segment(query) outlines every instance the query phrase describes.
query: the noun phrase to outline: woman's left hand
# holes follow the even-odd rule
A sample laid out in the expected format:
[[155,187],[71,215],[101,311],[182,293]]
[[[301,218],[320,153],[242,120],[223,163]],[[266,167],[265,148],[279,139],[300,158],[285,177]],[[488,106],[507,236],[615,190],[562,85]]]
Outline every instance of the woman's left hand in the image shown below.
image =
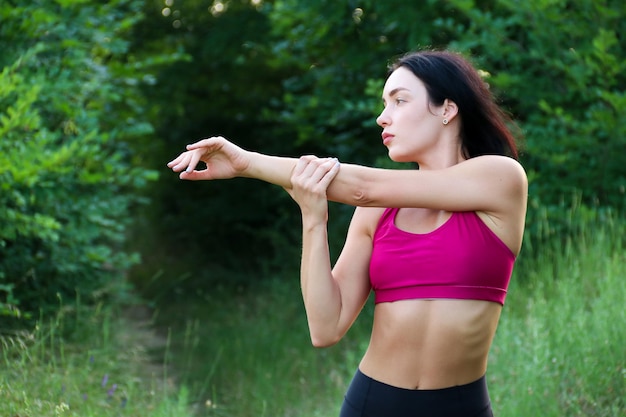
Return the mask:
[[327,217],[328,209],[326,190],[339,171],[341,165],[336,158],[320,158],[313,156],[302,156],[299,160],[294,169],[291,176],[292,189],[285,189],[301,208],[303,218],[311,216],[326,221]]

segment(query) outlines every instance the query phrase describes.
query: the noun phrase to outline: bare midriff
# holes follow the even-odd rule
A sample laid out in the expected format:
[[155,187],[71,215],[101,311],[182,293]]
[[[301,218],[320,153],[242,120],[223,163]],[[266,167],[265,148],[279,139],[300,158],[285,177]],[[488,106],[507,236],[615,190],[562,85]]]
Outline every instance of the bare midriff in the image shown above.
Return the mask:
[[438,389],[467,384],[481,378],[486,372],[488,354],[496,329],[502,307],[499,303],[485,301],[441,299],[431,300],[418,299],[376,304],[373,327],[370,343],[359,367],[364,374],[376,380],[394,386],[407,389]]

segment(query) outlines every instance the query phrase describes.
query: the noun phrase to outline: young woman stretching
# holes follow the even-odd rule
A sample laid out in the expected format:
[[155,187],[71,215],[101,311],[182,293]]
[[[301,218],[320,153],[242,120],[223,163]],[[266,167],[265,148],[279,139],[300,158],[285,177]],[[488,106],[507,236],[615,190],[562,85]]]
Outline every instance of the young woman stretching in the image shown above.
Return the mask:
[[[375,294],[375,311],[370,343],[347,391],[340,417],[474,417],[493,416],[485,379],[488,356],[524,231],[527,195],[527,176],[518,162],[515,141],[507,126],[508,121],[473,66],[458,54],[442,51],[423,51],[405,55],[392,65],[382,93],[384,109],[376,121],[382,129],[382,142],[394,162],[417,162],[417,170],[388,170],[338,163],[336,159],[307,156],[297,159],[277,157],[247,151],[220,137],[200,140],[167,165],[187,180],[209,180],[239,176],[256,178],[284,187],[301,207],[303,230],[301,287],[313,346],[333,345],[349,330],[372,290]],[[356,206],[343,249],[335,265],[331,266],[327,237],[328,200]],[[195,170],[199,160],[207,164],[205,169]]]

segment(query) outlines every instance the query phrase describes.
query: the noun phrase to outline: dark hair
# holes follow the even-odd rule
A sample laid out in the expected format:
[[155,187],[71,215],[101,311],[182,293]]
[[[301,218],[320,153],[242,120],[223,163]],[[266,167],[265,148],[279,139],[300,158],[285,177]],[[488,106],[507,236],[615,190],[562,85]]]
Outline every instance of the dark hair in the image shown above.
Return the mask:
[[497,104],[488,86],[470,62],[459,54],[447,51],[429,51],[410,52],[396,60],[389,68],[389,74],[400,67],[405,67],[414,73],[424,84],[429,96],[430,102],[436,105],[443,105],[445,98],[455,102],[458,108],[461,121],[460,134],[463,152],[466,158],[489,154],[496,154],[509,156],[518,159],[518,152],[515,139],[507,124],[514,126],[512,120]]

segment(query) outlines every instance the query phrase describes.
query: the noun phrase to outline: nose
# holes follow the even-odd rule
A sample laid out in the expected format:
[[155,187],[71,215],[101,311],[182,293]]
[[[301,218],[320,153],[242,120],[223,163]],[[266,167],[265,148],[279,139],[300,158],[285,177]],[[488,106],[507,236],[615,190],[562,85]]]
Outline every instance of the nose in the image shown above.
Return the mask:
[[381,127],[385,127],[389,125],[391,122],[390,118],[388,114],[387,107],[385,107],[376,119],[376,123]]

